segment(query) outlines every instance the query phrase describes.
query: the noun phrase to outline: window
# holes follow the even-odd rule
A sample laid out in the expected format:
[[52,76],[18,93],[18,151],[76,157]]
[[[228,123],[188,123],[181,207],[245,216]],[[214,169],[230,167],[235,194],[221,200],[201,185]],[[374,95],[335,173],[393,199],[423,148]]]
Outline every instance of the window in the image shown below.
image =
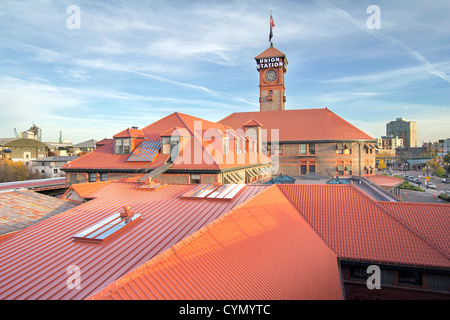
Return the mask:
[[229,140],[228,138],[224,138],[223,141],[223,152],[224,154],[228,154],[229,152]]
[[116,213],[86,229],[81,232],[72,238],[74,239],[72,240],[84,242],[101,243],[112,237],[116,235],[130,226],[138,222],[141,218],[141,214],[134,214],[130,211],[130,207],[124,207],[124,212],[120,213]]
[[108,179],[108,174],[106,173],[101,173],[100,176],[100,181],[107,181]]
[[350,267],[350,277],[356,279],[366,279],[371,275],[367,273],[367,267]]
[[96,182],[97,180],[97,178],[96,173],[89,173],[89,182]]
[[309,165],[309,174],[311,175],[315,175],[316,170],[316,166],[314,165]]
[[273,90],[269,90],[268,99],[269,101],[273,101]]
[[58,174],[58,169],[53,169],[53,174]]
[[300,168],[300,174],[302,175],[306,175],[307,173],[307,166],[305,165],[301,165]]
[[413,285],[422,286],[422,275],[420,272],[416,271],[398,271],[398,280],[400,284]]
[[123,154],[130,154],[130,139],[123,139]]
[[163,145],[170,144],[170,137],[162,137],[162,143]]
[[309,144],[309,154],[315,154],[315,144]]
[[283,145],[278,145],[276,150],[275,152],[279,155],[283,155]]
[[305,155],[307,154],[306,150],[308,149],[306,147],[308,146],[305,144],[300,144],[300,153],[301,155]]
[[190,178],[191,178],[191,184],[200,184],[201,180],[201,178],[200,174],[192,174]]
[[116,138],[115,141],[115,153],[118,154],[130,154],[131,150],[130,149],[130,139],[128,138],[123,138],[125,139],[120,138]]

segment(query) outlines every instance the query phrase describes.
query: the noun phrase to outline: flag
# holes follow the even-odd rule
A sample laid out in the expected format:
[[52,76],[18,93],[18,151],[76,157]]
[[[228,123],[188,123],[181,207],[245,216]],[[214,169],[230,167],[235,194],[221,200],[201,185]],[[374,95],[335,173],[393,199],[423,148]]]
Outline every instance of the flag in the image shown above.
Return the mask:
[[269,43],[272,40],[273,36],[273,31],[272,31],[275,26],[274,21],[272,17],[272,13],[270,16],[270,28]]

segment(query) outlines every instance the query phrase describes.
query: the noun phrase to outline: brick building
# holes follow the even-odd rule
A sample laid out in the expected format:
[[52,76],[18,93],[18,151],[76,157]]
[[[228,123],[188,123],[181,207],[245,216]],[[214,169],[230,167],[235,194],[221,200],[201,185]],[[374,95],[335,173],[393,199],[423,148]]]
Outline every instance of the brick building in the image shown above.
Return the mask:
[[370,175],[375,173],[375,151],[377,140],[362,131],[326,108],[312,109],[286,110],[285,81],[284,75],[287,70],[287,59],[284,53],[272,46],[255,58],[259,74],[260,90],[260,112],[250,112],[234,113],[218,122],[234,128],[240,128],[251,120],[258,122],[262,133],[263,151],[274,159],[274,154],[279,156],[279,163],[275,167],[279,168],[278,173],[290,175],[309,175],[332,176]]

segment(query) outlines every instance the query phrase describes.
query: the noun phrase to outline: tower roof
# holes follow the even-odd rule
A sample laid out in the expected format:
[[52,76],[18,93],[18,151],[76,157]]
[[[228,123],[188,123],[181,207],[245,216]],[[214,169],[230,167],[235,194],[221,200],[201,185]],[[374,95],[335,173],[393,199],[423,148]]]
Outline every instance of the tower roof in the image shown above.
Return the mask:
[[285,54],[280,51],[274,47],[272,46],[254,58],[257,59],[273,57],[285,57]]

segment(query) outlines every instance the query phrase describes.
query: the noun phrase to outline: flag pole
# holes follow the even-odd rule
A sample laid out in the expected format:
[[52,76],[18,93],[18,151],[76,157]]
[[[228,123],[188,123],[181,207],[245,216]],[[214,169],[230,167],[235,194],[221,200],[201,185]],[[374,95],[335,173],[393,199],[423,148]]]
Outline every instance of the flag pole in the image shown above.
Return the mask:
[[270,27],[269,42],[271,47],[273,47],[273,41],[272,43],[273,33],[273,29],[275,26],[272,16],[272,10],[270,10],[270,23],[269,21]]

